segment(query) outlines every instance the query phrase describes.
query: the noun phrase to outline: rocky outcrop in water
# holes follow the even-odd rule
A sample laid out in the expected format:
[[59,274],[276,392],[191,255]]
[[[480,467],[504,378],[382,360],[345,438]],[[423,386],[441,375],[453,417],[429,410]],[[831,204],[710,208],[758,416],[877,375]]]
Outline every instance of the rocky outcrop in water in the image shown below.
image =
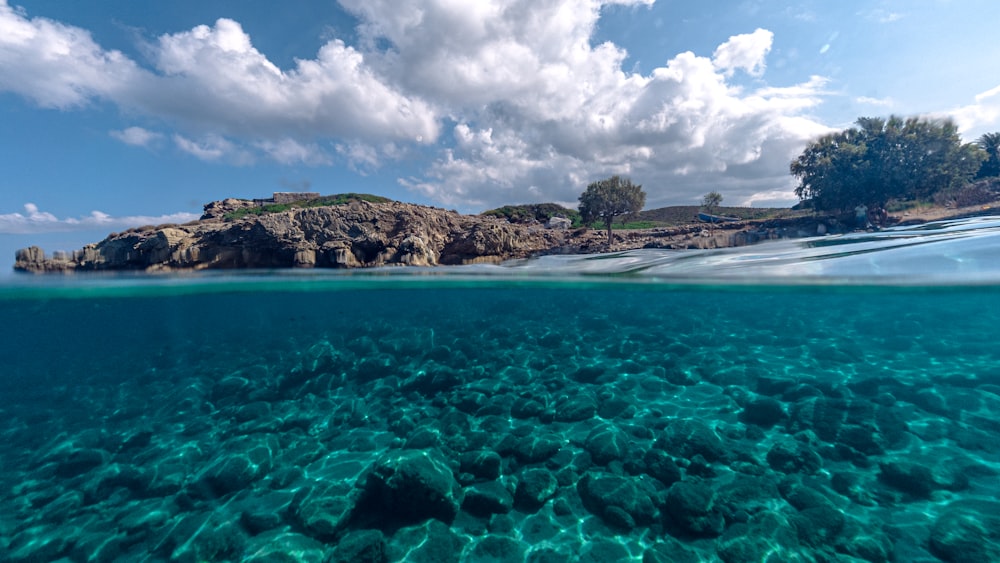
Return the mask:
[[569,233],[565,231],[513,224],[493,217],[462,215],[457,212],[399,202],[373,203],[358,201],[345,205],[293,209],[283,212],[253,215],[229,221],[223,217],[228,213],[255,205],[249,201],[231,199],[207,204],[202,219],[188,224],[144,227],[110,235],[102,241],[71,253],[56,253],[49,257],[37,246],[17,251],[15,269],[35,272],[121,270],[159,271],[163,270],[310,267],[368,267],[388,265],[413,265],[422,266],[492,262],[525,257],[563,245]]
[[568,229],[565,221],[517,223],[485,215],[462,215],[455,211],[398,202],[374,203],[354,200],[348,204],[286,210],[262,214],[249,213],[235,220],[226,217],[258,206],[250,200],[228,199],[205,204],[202,219],[190,223],[140,227],[112,234],[101,241],[72,252],[56,252],[49,256],[38,246],[17,250],[14,270],[39,273],[85,271],[159,271],[258,268],[356,268],[395,265],[433,266],[499,262],[545,254],[580,254],[648,248],[675,249],[702,249],[745,245],[776,238],[811,236],[835,231],[816,218],[725,223],[708,230],[703,222],[666,228],[615,232],[615,243],[609,248],[603,231],[588,229]]

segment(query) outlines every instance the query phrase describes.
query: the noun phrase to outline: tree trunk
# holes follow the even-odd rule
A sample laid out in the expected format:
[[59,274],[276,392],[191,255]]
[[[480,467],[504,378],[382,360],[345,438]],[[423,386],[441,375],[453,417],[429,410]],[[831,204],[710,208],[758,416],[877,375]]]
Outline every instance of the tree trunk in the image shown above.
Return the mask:
[[608,242],[609,250],[613,242],[612,225],[613,217],[606,220],[606,224],[608,236]]

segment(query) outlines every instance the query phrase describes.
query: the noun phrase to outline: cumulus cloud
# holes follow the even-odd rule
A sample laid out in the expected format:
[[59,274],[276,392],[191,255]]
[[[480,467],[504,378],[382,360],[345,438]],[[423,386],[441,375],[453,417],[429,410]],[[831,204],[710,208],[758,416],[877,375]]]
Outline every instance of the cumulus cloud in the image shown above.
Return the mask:
[[77,218],[59,218],[52,213],[41,211],[34,203],[25,203],[23,213],[14,212],[0,215],[0,234],[35,234],[53,232],[85,231],[98,229],[105,230],[123,229],[142,225],[172,223],[183,223],[197,219],[199,215],[184,212],[158,216],[134,216],[114,217],[100,211],[92,211],[89,215]]
[[713,62],[718,69],[728,76],[732,75],[736,69],[741,69],[753,76],[761,76],[766,68],[765,59],[771,48],[773,40],[773,32],[758,28],[753,33],[734,36],[717,48],[713,55]]
[[954,119],[960,130],[964,135],[970,135],[975,138],[980,134],[1000,129],[1000,84],[998,86],[974,96],[974,103],[954,109],[946,113],[946,116]]
[[683,52],[645,76],[621,69],[627,53],[612,43],[590,44],[602,5],[600,1],[480,2],[470,11],[443,0],[403,3],[387,0],[342,0],[342,4],[361,19],[362,48],[371,66],[424,98],[439,101],[458,122],[452,129],[452,146],[445,147],[423,175],[400,179],[401,185],[447,205],[488,206],[511,201],[554,200],[572,202],[586,183],[608,173],[630,174],[647,185],[651,203],[696,198],[706,191],[728,187],[738,191],[737,198],[748,198],[761,190],[789,185],[786,165],[807,140],[827,130],[799,114],[821,103],[825,81],[818,77],[788,88],[762,88],[748,93],[727,82],[738,69],[760,78],[774,35],[764,28],[731,38],[717,48],[711,59]]
[[108,132],[112,137],[130,145],[143,147],[148,146],[155,141],[163,137],[163,135],[134,125],[123,130],[115,130]]
[[217,134],[207,134],[195,140],[176,133],[172,138],[178,149],[199,159],[208,162],[222,162],[240,166],[252,164],[254,160],[253,154],[235,143]]
[[21,11],[10,6],[6,0],[0,0],[0,91],[11,91],[33,100],[41,106],[63,109],[86,104],[93,98],[113,99],[122,95],[141,77],[141,70],[119,51],[106,51],[94,42],[90,33],[85,30],[43,18],[30,19]]
[[331,160],[324,150],[314,143],[301,143],[291,138],[284,138],[276,141],[271,140],[258,142],[256,146],[270,158],[279,163],[289,165],[297,164],[316,165],[330,164]]
[[891,108],[895,103],[893,99],[888,97],[884,98],[877,98],[865,96],[856,97],[855,101],[860,104],[870,105],[882,107]]
[[238,22],[222,18],[212,26],[200,25],[188,31],[163,35],[147,47],[155,69],[145,70],[119,52],[101,49],[86,30],[41,18],[33,18],[0,0],[0,88],[32,99],[42,106],[61,108],[83,105],[95,98],[107,99],[129,109],[137,109],[199,129],[261,141],[276,141],[288,136],[307,137],[325,136],[432,142],[438,135],[437,115],[426,101],[399,92],[366,67],[363,54],[335,39],[325,44],[314,59],[298,61],[293,69],[281,70],[256,49]]
[[[154,38],[146,47],[151,68],[142,68],[117,52],[102,50],[85,31],[16,11],[0,0],[0,88],[20,93],[44,105],[67,108],[98,97],[158,118],[177,129],[170,134],[176,148],[204,161],[243,165],[266,158],[283,164],[344,165],[362,174],[416,151],[429,156],[426,166],[399,183],[433,201],[469,210],[518,201],[574,201],[585,184],[608,174],[627,174],[646,187],[651,205],[696,200],[713,189],[735,202],[790,185],[786,165],[807,141],[827,129],[806,115],[825,95],[822,77],[783,87],[768,86],[763,79],[774,36],[765,28],[733,36],[707,56],[665,53],[662,65],[645,74],[623,70],[627,52],[614,43],[592,43],[602,8],[610,4],[649,6],[654,0],[483,0],[468,4],[445,0],[340,0],[341,5],[359,19],[358,44],[351,46],[336,38],[328,40],[311,59],[298,59],[290,68],[280,68],[259,51],[238,22],[227,19]],[[115,135],[125,142],[141,143],[143,130],[129,128]],[[755,78],[756,90],[733,84],[737,71]],[[55,45],[73,45],[63,53]]]

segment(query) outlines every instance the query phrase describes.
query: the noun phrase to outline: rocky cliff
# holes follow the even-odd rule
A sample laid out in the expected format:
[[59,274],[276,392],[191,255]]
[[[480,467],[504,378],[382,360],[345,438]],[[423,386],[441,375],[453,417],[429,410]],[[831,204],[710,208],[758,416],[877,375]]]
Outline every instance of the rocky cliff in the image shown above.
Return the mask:
[[[588,229],[547,228],[540,223],[520,224],[489,216],[465,215],[436,208],[398,202],[374,203],[361,201],[258,215],[252,213],[230,221],[225,216],[257,206],[252,201],[228,199],[207,204],[200,220],[185,224],[142,227],[109,235],[105,240],[72,252],[58,252],[48,257],[40,247],[17,250],[15,270],[30,272],[54,272],[131,270],[152,272],[178,270],[305,267],[350,268],[401,265],[431,266],[498,262],[541,254],[606,252],[642,248],[704,249],[748,244],[767,239],[815,235],[838,231],[835,222],[828,225],[816,218],[725,223],[708,230],[705,224],[696,222],[675,227],[615,232],[615,243],[609,248],[603,231]],[[555,221],[548,226],[566,227]]]
[[457,212],[399,202],[375,203],[356,201],[343,205],[309,208],[297,208],[282,212],[248,216],[230,221],[223,219],[227,213],[254,205],[250,201],[231,199],[207,204],[201,220],[186,224],[139,228],[110,235],[102,241],[70,253],[56,253],[48,258],[38,246],[17,251],[15,269],[36,272],[121,270],[161,271],[195,269],[318,267],[369,267],[387,265],[436,265],[493,262],[528,256],[562,246],[570,235],[568,231],[514,224],[492,217],[462,215]]

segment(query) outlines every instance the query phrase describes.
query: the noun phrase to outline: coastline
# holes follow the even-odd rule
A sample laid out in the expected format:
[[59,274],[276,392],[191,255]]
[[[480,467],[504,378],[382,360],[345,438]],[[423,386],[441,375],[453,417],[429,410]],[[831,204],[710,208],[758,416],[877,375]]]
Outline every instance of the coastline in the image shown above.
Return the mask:
[[[479,215],[462,215],[454,211],[397,202],[376,203],[355,202],[350,205],[297,209],[227,221],[222,214],[234,199],[206,204],[206,213],[200,220],[182,225],[146,226],[108,235],[105,239],[72,252],[46,253],[37,246],[17,250],[14,271],[32,273],[64,273],[97,271],[172,272],[211,269],[290,268],[363,268],[385,266],[438,266],[495,263],[535,256],[562,254],[596,254],[641,249],[699,250],[751,245],[762,241],[848,233],[856,229],[835,217],[818,215],[744,220],[711,225],[696,220],[671,226],[614,231],[614,241],[609,247],[604,230],[555,228],[539,223],[511,223],[504,219]],[[890,214],[886,227],[913,225],[997,213],[989,204],[963,207],[923,206]]]

